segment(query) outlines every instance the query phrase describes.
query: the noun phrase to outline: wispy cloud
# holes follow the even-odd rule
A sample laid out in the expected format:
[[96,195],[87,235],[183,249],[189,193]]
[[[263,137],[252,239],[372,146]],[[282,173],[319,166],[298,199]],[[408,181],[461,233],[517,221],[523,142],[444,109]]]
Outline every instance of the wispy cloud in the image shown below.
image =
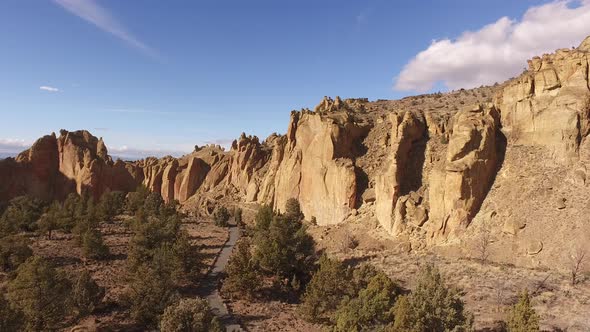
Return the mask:
[[101,7],[95,0],[52,0],[56,3],[71,13],[79,17],[96,26],[100,29],[113,35],[122,40],[129,45],[154,58],[159,58],[158,54],[151,48],[137,38],[123,25],[105,8]]
[[39,89],[44,91],[53,92],[59,92],[60,90],[59,88],[48,86],[40,86]]
[[449,89],[468,88],[503,81],[518,74],[526,64],[526,60],[533,56],[577,45],[590,33],[590,0],[555,0],[546,4],[529,8],[520,21],[504,17],[476,31],[465,31],[458,38],[433,41],[427,49],[417,54],[403,69],[396,80],[395,89],[400,90],[424,92],[430,90],[440,81]]

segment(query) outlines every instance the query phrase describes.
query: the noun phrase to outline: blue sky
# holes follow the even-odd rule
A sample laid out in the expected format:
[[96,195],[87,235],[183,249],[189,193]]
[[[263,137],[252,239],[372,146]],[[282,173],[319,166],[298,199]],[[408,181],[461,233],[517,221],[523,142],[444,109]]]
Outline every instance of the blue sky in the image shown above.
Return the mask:
[[[422,65],[416,54],[429,51],[433,41],[448,38],[456,50],[465,31],[476,31],[507,16],[517,25],[530,7],[550,5],[557,2],[528,0],[372,1],[275,1],[214,1],[18,0],[0,1],[0,113],[0,150],[20,149],[41,136],[63,128],[70,130],[87,129],[104,139],[113,154],[190,152],[195,145],[216,142],[226,144],[243,131],[264,138],[273,132],[286,131],[290,110],[315,106],[324,95],[334,96],[396,99],[419,91],[479,83],[460,79],[441,83],[441,77],[420,76],[415,73],[435,64]],[[566,1],[569,10],[587,6],[586,2]],[[402,83],[395,80],[406,67]],[[463,72],[461,77],[473,77],[470,72]]]

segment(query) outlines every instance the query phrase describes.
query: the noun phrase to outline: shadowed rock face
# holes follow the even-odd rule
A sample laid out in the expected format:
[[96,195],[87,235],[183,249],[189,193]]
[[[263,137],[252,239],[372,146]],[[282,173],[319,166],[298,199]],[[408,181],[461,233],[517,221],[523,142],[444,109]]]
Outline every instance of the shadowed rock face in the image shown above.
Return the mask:
[[[471,224],[489,195],[507,150],[522,146],[549,151],[551,161],[568,171],[567,178],[586,187],[590,158],[588,135],[590,131],[589,76],[590,38],[576,50],[562,50],[530,60],[528,70],[518,77],[496,87],[414,97],[397,101],[369,101],[365,99],[324,98],[313,111],[292,112],[286,135],[273,134],[262,142],[255,136],[240,135],[228,152],[218,146],[197,147],[195,151],[182,157],[149,158],[135,162],[111,161],[104,142],[85,131],[67,132],[43,137],[16,158],[0,161],[0,200],[7,200],[18,195],[29,194],[45,199],[62,198],[69,192],[87,192],[97,197],[110,190],[130,191],[142,184],[152,191],[161,193],[166,202],[176,200],[188,207],[210,214],[219,201],[236,201],[268,204],[278,211],[284,210],[287,199],[297,198],[307,218],[315,217],[319,225],[338,224],[356,216],[359,208],[365,211],[393,236],[422,245],[456,242]],[[470,104],[464,105],[464,99],[477,93]],[[462,103],[448,104],[458,97]],[[521,226],[511,228],[514,236]],[[428,98],[431,104],[420,104]]]

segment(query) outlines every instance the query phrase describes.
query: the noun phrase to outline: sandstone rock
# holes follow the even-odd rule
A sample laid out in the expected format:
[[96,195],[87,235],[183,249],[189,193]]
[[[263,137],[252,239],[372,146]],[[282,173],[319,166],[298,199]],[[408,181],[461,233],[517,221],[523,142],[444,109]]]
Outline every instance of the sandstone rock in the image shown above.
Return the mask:
[[208,166],[201,158],[191,157],[189,160],[188,165],[185,172],[186,172],[182,180],[178,196],[178,200],[182,203],[189,199],[196,191],[199,188],[208,172]]
[[588,66],[589,58],[587,51],[589,41],[586,39],[577,50],[559,50],[554,54],[546,55],[542,58],[536,57],[529,61],[529,69],[518,78],[508,83],[502,93],[500,100],[495,104],[500,110],[503,129],[510,140],[519,144],[546,147],[553,153],[555,160],[567,164],[571,163],[578,158],[580,137],[587,135],[588,121],[587,115],[588,111],[587,102],[590,91]]
[[[377,218],[381,224],[386,230],[394,235],[400,234],[401,229],[393,230],[396,223],[394,218],[393,209],[401,193],[402,182],[404,181],[404,171],[410,157],[409,156],[414,143],[425,135],[426,129],[423,118],[419,115],[412,112],[390,113],[389,119],[391,126],[391,144],[388,148],[389,154],[388,158],[381,171],[376,177],[375,190],[376,201],[375,208]],[[398,218],[404,218],[405,212],[405,208],[401,205],[395,209],[398,213]]]
[[462,111],[455,115],[453,130],[448,147],[446,161],[442,170],[433,170],[430,179],[430,219],[433,223],[431,230],[436,237],[446,238],[451,234],[455,233],[466,227],[477,212],[491,185],[497,165],[497,147],[496,139],[499,115],[494,107],[486,107],[480,106],[476,108]]
[[357,205],[357,176],[353,162],[350,158],[355,154],[355,140],[366,133],[366,129],[358,126],[347,113],[340,113],[329,116],[322,116],[317,113],[304,111],[292,113],[291,120],[281,161],[276,172],[274,190],[274,206],[276,210],[284,211],[286,201],[290,198],[297,198],[300,202],[302,211],[308,218],[315,216],[319,225],[336,224],[342,222]]
[[362,195],[362,199],[364,203],[368,203],[373,202],[376,200],[375,192],[374,188],[370,188],[364,191]]

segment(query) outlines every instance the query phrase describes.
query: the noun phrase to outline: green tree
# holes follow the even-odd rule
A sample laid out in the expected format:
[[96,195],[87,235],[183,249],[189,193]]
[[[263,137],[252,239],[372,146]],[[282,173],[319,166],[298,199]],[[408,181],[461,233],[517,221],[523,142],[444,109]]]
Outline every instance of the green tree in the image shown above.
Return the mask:
[[250,241],[247,239],[242,239],[237,245],[235,250],[231,257],[225,270],[227,276],[223,281],[223,285],[222,289],[223,293],[238,297],[245,296],[249,298],[253,297],[261,286],[262,282],[260,274],[256,265],[252,258]]
[[164,201],[160,194],[155,192],[150,192],[146,197],[144,201],[143,210],[148,216],[157,216],[160,212],[161,207],[164,205]]
[[234,211],[234,219],[236,223],[237,226],[242,226],[243,224],[243,210],[240,208],[236,208]]
[[21,235],[11,235],[0,239],[0,268],[1,270],[10,272],[15,270],[30,257],[34,254],[29,245],[29,240],[25,237]]
[[152,216],[148,217],[144,215],[134,223],[134,234],[130,241],[128,259],[129,265],[131,269],[144,263],[149,263],[153,256],[154,251],[164,245],[173,246],[179,237],[180,231],[180,219],[176,216],[172,216],[165,218],[154,217]]
[[421,272],[418,278],[416,288],[407,296],[401,296],[394,308],[394,314],[395,318],[393,327],[397,331],[426,332],[467,331],[472,330],[472,316],[464,310],[464,304],[457,289],[448,287],[445,283],[438,269],[428,264]]
[[214,213],[214,221],[216,226],[223,227],[227,227],[230,216],[229,212],[227,208],[223,206],[219,206]]
[[75,279],[73,283],[72,294],[72,300],[73,304],[77,309],[80,316],[85,316],[91,313],[101,301],[105,294],[105,289],[101,287],[91,278],[90,274],[87,270],[83,270]]
[[300,204],[298,200],[294,198],[291,198],[287,200],[285,207],[285,214],[288,218],[293,219],[300,221],[304,219],[304,216],[301,210]]
[[46,235],[48,239],[51,239],[52,231],[56,230],[56,229],[60,228],[60,222],[61,206],[58,201],[54,201],[47,210],[41,217],[37,223],[38,227],[40,233]]
[[258,210],[255,219],[255,231],[260,233],[268,230],[274,216],[274,213],[272,209],[269,205],[262,205]]
[[70,193],[67,197],[62,206],[60,210],[59,219],[59,227],[64,231],[68,233],[72,231],[76,224],[78,220],[77,210],[80,203],[80,197],[75,193]]
[[372,330],[379,326],[383,327],[392,322],[393,318],[392,312],[396,297],[398,293],[398,288],[390,278],[382,272],[378,272],[370,281],[366,287],[360,291],[356,298],[345,298],[339,306],[333,318],[335,325],[334,331],[342,332]]
[[135,214],[139,210],[143,208],[145,200],[149,193],[149,190],[144,186],[142,185],[137,188],[135,192],[130,192],[127,196],[125,207],[125,211],[130,214]]
[[84,237],[88,231],[95,230],[99,224],[98,219],[96,216],[96,207],[92,198],[85,195],[80,198],[76,207],[75,214],[75,225],[73,229],[73,233],[76,237],[77,241],[79,245],[83,245]]
[[528,291],[526,290],[519,294],[519,301],[512,307],[508,318],[507,327],[509,332],[534,332],[539,331],[539,316],[531,305]]
[[97,229],[93,228],[89,228],[82,235],[81,239],[82,251],[83,255],[87,258],[96,259],[102,259],[108,257],[110,253],[108,246],[105,245],[101,232]]
[[161,331],[172,332],[218,332],[225,331],[217,319],[212,313],[207,301],[204,299],[196,298],[198,299],[183,299],[167,307],[162,316],[160,323],[160,327]]
[[193,276],[199,273],[201,265],[200,255],[197,248],[190,243],[189,236],[187,232],[181,229],[178,233],[174,242],[172,245],[172,249],[176,260],[178,261],[178,265],[184,275]]
[[125,202],[125,193],[118,191],[113,191],[111,192],[106,192],[102,195],[96,208],[97,212],[97,216],[99,220],[104,221],[112,221],[114,217],[122,213],[124,208]]
[[7,208],[0,219],[0,235],[14,234],[20,231],[34,231],[36,228],[36,223],[40,217],[43,211],[43,205],[41,201],[27,196],[20,196],[10,200],[9,204]]
[[313,322],[318,322],[327,321],[332,313],[338,306],[345,296],[352,296],[351,274],[349,269],[341,262],[337,260],[330,259],[324,254],[319,261],[319,268],[312,277],[303,296],[302,302],[301,311],[305,318]]
[[0,294],[0,331],[18,331],[22,330],[23,320],[22,313],[14,309],[6,299],[4,294]]
[[69,293],[70,295],[71,285],[68,279],[54,268],[41,257],[34,256],[30,258],[17,269],[16,277],[8,283],[7,297],[12,306],[23,313],[26,325],[25,327],[27,331],[32,331],[49,330],[54,329],[63,322],[69,312],[70,304]]
[[169,274],[165,271],[145,265],[140,265],[132,276],[127,297],[130,307],[131,316],[137,323],[147,327],[154,327],[157,325],[159,316],[163,313],[166,307],[174,301],[176,294],[174,284]]
[[256,231],[254,238],[254,259],[261,268],[271,274],[285,278],[291,278],[295,277],[300,281],[307,281],[313,262],[315,252],[313,239],[306,233],[306,227],[302,224],[300,220],[292,219],[287,216],[275,216],[272,220],[267,230]]

